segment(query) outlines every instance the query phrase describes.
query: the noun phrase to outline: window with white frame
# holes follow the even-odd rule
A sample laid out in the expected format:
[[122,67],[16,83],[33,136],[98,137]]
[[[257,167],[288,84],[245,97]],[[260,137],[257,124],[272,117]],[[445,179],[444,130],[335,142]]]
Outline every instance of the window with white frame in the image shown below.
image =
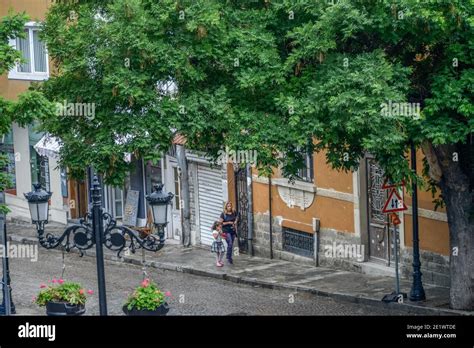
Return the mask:
[[117,218],[122,218],[123,216],[123,209],[124,203],[123,196],[123,192],[122,188],[114,187],[112,192],[114,207],[113,206],[114,212],[114,217]]
[[40,26],[35,22],[28,22],[25,27],[24,32],[25,33],[24,37],[19,37],[10,41],[10,45],[16,48],[22,54],[23,61],[16,64],[9,73],[9,79],[36,80],[43,80],[47,79],[49,75],[48,56],[46,46],[40,39]]

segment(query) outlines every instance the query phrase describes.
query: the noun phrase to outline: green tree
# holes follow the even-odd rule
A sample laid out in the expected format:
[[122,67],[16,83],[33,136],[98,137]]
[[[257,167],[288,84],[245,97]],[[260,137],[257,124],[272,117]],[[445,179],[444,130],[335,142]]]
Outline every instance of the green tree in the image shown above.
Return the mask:
[[[43,128],[62,139],[61,161],[79,174],[88,165],[94,165],[109,183],[121,183],[128,168],[122,154],[128,151],[147,159],[157,159],[168,146],[175,130],[187,136],[187,146],[215,155],[226,146],[243,150],[258,149],[258,168],[267,175],[275,165],[291,178],[302,165],[304,152],[325,150],[328,163],[338,170],[355,170],[365,153],[371,153],[394,181],[424,181],[411,172],[406,156],[412,142],[425,151],[429,185],[440,190],[447,207],[451,247],[458,247],[456,256],[451,255],[451,307],[459,309],[473,309],[473,248],[474,242],[472,165],[468,159],[468,140],[474,129],[472,97],[473,83],[473,2],[398,0],[389,1],[297,0],[205,0],[191,1],[169,0],[60,1],[49,11],[43,32],[51,56],[58,65],[58,73],[42,86],[42,90],[53,102],[89,102],[97,105],[94,119],[42,113]],[[393,103],[419,103],[421,113],[384,112],[385,104]],[[167,85],[177,86],[171,92],[163,87]]]

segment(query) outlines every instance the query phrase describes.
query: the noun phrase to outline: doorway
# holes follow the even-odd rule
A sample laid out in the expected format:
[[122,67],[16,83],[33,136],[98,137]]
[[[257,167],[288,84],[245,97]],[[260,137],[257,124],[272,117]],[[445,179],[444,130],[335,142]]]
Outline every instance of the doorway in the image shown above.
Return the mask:
[[175,158],[168,155],[167,154],[166,159],[167,164],[165,172],[166,174],[165,185],[164,189],[168,192],[172,192],[174,196],[172,200],[170,216],[168,227],[168,232],[167,237],[171,239],[181,240],[182,231],[181,210],[181,194],[180,171],[178,167],[177,162]]
[[387,215],[382,212],[384,204],[387,198],[387,190],[382,188],[384,182],[385,174],[383,170],[373,158],[366,158],[367,185],[367,216],[368,222],[367,226],[368,234],[368,254],[369,260],[389,265],[390,255],[390,249],[392,244],[389,232]]

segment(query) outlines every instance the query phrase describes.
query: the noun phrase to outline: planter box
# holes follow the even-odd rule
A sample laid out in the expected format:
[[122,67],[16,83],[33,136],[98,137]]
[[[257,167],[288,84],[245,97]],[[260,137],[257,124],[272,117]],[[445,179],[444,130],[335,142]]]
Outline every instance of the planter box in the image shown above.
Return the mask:
[[134,308],[130,310],[129,311],[126,305],[122,308],[124,313],[129,316],[164,316],[168,313],[169,309],[169,306],[166,302],[164,303],[154,310],[139,310]]
[[78,316],[84,314],[86,309],[84,305],[77,305],[61,302],[48,302],[46,305],[46,312],[48,316]]

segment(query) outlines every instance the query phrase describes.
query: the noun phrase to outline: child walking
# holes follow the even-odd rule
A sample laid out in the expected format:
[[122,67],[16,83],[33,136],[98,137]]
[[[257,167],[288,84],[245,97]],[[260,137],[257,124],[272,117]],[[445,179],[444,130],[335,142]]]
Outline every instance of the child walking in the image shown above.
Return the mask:
[[222,260],[224,256],[225,252],[225,247],[223,241],[222,222],[218,221],[215,221],[212,227],[213,232],[212,233],[214,240],[211,247],[211,252],[215,252],[216,254],[216,266],[219,267],[223,267],[224,264],[223,264]]

